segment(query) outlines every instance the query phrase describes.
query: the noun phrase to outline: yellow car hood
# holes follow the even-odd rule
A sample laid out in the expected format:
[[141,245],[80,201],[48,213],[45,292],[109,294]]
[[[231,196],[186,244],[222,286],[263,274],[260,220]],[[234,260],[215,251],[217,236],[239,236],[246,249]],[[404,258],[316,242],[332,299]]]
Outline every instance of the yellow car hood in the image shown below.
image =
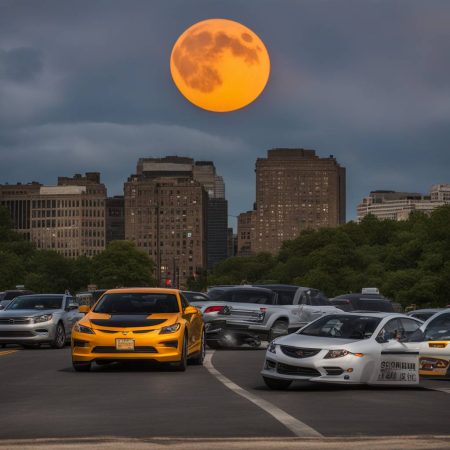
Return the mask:
[[150,329],[158,329],[162,327],[169,326],[175,323],[180,319],[179,314],[171,313],[167,314],[136,315],[134,314],[107,314],[90,312],[80,323],[94,329],[97,328],[116,328],[139,329],[143,328]]

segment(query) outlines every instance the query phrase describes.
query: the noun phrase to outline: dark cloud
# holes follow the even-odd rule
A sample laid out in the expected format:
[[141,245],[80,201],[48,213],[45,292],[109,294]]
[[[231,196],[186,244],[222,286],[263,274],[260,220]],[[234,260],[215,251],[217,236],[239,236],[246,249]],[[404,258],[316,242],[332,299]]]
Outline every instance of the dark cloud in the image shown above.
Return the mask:
[[[239,1],[181,0],[92,1],[88,2],[49,0],[2,0],[0,9],[0,182],[37,181],[53,184],[58,176],[93,170],[100,170],[111,194],[119,194],[124,180],[134,171],[137,158],[145,156],[185,155],[214,161],[225,180],[231,215],[251,208],[255,198],[254,164],[270,147],[302,147],[315,149],[320,156],[334,155],[347,169],[348,217],[354,219],[356,204],[373,189],[391,189],[427,192],[433,183],[449,181],[450,147],[450,5],[448,1],[409,0],[365,2],[358,0],[324,1],[256,0]],[[254,30],[267,46],[271,59],[271,74],[267,87],[260,97],[246,108],[228,114],[213,114],[195,107],[180,94],[172,82],[169,65],[172,48],[179,36],[193,24],[213,16],[235,20]],[[219,39],[220,48],[246,53],[226,37]],[[200,49],[216,45],[215,36],[203,35],[197,44]],[[201,68],[188,65],[185,70],[191,75]],[[241,35],[240,45],[251,47]]]
[[0,50],[0,78],[2,78],[16,82],[26,82],[36,78],[36,76],[42,71],[42,61],[41,54],[33,48],[26,48],[22,47],[9,50]]

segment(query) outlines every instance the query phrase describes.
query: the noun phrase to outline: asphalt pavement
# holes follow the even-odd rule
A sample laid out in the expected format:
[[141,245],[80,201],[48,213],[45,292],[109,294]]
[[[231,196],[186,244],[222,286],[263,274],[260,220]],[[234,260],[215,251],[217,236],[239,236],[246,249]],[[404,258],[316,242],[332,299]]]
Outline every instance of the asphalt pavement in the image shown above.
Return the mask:
[[[291,448],[291,444],[302,438],[302,430],[311,430],[331,444],[342,443],[342,439],[378,438],[406,440],[418,435],[412,442],[422,442],[425,446],[413,448],[450,448],[450,381],[425,380],[416,388],[384,388],[326,386],[298,383],[287,391],[271,391],[266,388],[259,374],[264,358],[264,351],[244,349],[210,352],[209,360],[212,368],[191,366],[183,373],[173,371],[166,367],[144,364],[120,364],[98,367],[88,373],[75,373],[71,366],[70,349],[57,350],[45,348],[30,350],[8,348],[0,350],[0,447],[28,448],[26,439],[44,439],[30,443],[31,448],[48,448],[51,442],[57,442],[60,448],[68,448],[89,438],[91,448],[110,448],[111,442],[125,441],[123,448],[140,448],[138,444],[150,440],[172,439],[173,447],[194,448],[275,448],[262,446],[261,442],[283,443],[282,448]],[[306,433],[302,442],[316,448],[317,441]],[[291,430],[282,421],[290,419],[295,426]],[[168,442],[152,441],[154,445],[166,446]],[[213,442],[225,443],[223,447],[206,444]],[[404,448],[399,446],[386,446],[390,448]]]

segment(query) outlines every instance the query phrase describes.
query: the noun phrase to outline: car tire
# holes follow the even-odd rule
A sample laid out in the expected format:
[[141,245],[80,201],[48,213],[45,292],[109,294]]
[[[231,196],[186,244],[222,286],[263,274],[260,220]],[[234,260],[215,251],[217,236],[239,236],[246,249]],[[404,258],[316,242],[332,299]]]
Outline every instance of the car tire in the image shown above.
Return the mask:
[[267,377],[263,377],[266,386],[273,390],[284,390],[288,388],[291,384],[293,380],[284,380],[271,378]]
[[206,353],[206,352],[205,334],[203,330],[202,334],[201,339],[200,349],[197,355],[190,359],[189,362],[193,365],[203,365],[204,360]]
[[284,320],[276,320],[273,324],[270,330],[269,335],[269,342],[273,341],[275,338],[283,336],[288,334],[288,324],[289,323]]
[[72,361],[72,364],[75,371],[80,372],[89,372],[91,368],[91,362],[84,362]]
[[52,340],[50,344],[52,348],[60,349],[64,348],[64,347],[66,343],[66,335],[63,324],[59,322],[56,327],[54,339]]
[[177,362],[173,364],[174,370],[179,371],[181,372],[186,370],[187,366],[188,352],[188,339],[186,335],[185,334],[183,341],[182,348],[182,352],[181,359]]

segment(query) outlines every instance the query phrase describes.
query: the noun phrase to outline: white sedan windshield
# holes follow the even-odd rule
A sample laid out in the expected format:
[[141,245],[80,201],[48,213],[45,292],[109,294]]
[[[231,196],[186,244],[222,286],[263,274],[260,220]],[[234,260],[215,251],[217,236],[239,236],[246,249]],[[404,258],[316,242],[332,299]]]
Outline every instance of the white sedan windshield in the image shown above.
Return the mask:
[[300,331],[299,334],[311,336],[346,339],[366,339],[371,337],[381,320],[380,318],[360,315],[326,315]]

